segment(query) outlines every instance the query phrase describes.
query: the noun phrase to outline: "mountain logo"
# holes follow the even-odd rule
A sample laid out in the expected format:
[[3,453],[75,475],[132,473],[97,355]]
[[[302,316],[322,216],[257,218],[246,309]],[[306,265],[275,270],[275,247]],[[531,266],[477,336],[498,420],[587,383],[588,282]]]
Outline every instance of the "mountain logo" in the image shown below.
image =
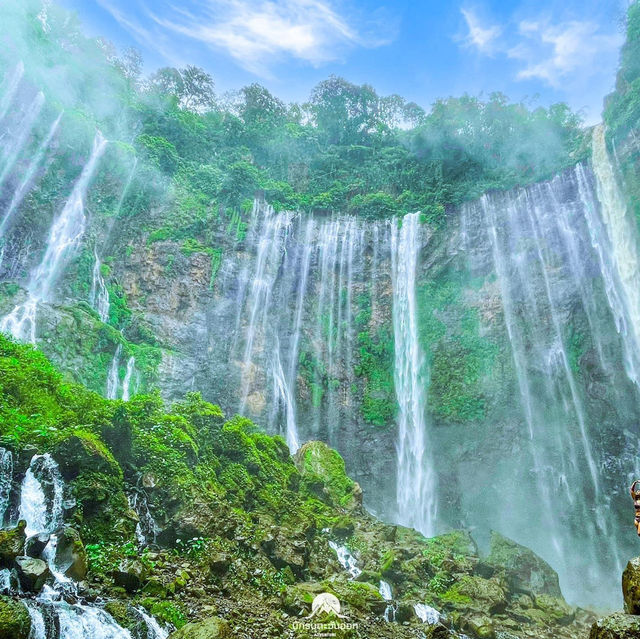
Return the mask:
[[346,615],[340,614],[341,606],[339,599],[334,594],[324,592],[315,597],[312,603],[312,611],[308,618],[312,618],[321,613],[329,615],[333,614],[340,618],[345,619]]

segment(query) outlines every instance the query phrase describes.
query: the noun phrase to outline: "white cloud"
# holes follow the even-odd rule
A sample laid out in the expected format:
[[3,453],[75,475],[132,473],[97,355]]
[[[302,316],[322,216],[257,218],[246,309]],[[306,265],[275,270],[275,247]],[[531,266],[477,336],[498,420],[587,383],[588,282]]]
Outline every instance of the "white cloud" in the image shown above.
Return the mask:
[[[179,35],[218,51],[226,52],[244,68],[259,75],[268,75],[270,66],[279,60],[289,58],[316,66],[338,59],[346,50],[356,47],[377,47],[388,43],[395,34],[394,22],[376,19],[377,14],[358,28],[328,0],[207,0],[195,3],[178,5],[155,2],[142,8],[147,17],[145,24],[164,36]],[[111,6],[110,13],[136,37],[149,44],[149,35],[125,10],[115,10]],[[118,0],[99,0],[104,6]]]
[[582,76],[595,74],[599,72],[598,60],[616,53],[622,42],[622,35],[618,33],[602,33],[598,24],[593,21],[573,21],[557,24],[524,21],[519,24],[519,33],[522,39],[506,53],[509,57],[520,61],[524,64],[517,73],[517,79],[524,80],[537,78],[556,88],[562,85],[566,79],[576,75]]
[[466,37],[463,40],[466,46],[475,48],[481,53],[488,55],[492,55],[496,49],[497,40],[502,33],[502,28],[498,25],[484,26],[480,24],[480,21],[474,12],[469,9],[462,8],[461,12],[465,20],[468,30]]

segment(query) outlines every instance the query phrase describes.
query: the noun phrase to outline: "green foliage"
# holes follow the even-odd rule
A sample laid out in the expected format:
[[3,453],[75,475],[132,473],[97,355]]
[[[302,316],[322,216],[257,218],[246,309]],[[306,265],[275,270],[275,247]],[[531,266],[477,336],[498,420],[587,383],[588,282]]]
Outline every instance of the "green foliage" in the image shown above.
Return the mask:
[[170,624],[177,629],[182,628],[187,622],[187,617],[182,603],[178,601],[157,600],[149,598],[141,600],[141,603],[148,611],[151,615],[163,624]]

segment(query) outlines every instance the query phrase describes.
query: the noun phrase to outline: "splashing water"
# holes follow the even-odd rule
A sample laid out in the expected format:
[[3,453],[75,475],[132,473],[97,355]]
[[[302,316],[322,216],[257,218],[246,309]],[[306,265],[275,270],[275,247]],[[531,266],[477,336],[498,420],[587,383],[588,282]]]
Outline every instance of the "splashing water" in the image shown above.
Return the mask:
[[425,604],[419,603],[414,604],[414,610],[417,617],[424,623],[430,625],[434,625],[440,622],[442,616],[440,612],[433,608]]
[[64,486],[57,464],[49,454],[33,456],[22,483],[19,510],[19,518],[26,521],[25,534],[29,537],[39,533],[50,533],[57,529],[62,524],[63,508],[63,492]]
[[358,578],[362,571],[357,565],[357,560],[345,546],[341,546],[333,541],[329,541],[329,546],[336,552],[337,558],[342,567],[350,574],[352,579]]
[[7,74],[3,83],[2,90],[2,99],[0,99],[0,121],[4,119],[15,96],[24,75],[24,65],[21,60],[16,66],[11,75]]

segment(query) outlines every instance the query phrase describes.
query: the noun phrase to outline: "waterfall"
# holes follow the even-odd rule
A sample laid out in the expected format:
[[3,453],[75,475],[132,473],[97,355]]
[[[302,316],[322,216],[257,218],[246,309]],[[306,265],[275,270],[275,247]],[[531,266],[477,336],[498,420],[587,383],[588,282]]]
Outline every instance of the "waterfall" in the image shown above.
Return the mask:
[[340,564],[350,575],[352,579],[356,579],[363,571],[357,566],[357,560],[346,547],[347,546],[340,545],[333,541],[329,541],[329,545],[334,551]]
[[89,303],[97,312],[102,322],[108,323],[110,306],[109,293],[102,275],[101,268],[101,264],[96,250],[94,246],[94,265],[92,273],[92,283],[89,296]]
[[56,133],[62,118],[63,112],[61,112],[51,125],[47,134],[40,144],[27,169],[13,195],[6,212],[0,223],[0,239],[2,238],[7,227],[12,219],[14,213],[22,202],[36,174],[41,167],[48,149]]
[[128,494],[128,499],[129,505],[138,517],[138,521],[136,525],[136,537],[140,546],[144,547],[156,542],[156,537],[159,531],[157,524],[150,511],[146,494],[141,490],[135,490]]
[[122,394],[122,399],[127,402],[130,398],[131,390],[131,384],[132,380],[135,370],[135,358],[136,357],[132,356],[128,359],[125,376],[123,381]]
[[15,307],[0,323],[0,330],[11,333],[16,339],[27,340],[34,344],[36,340],[36,316],[38,303],[51,300],[55,283],[61,274],[67,261],[77,246],[85,230],[84,199],[98,162],[107,144],[106,139],[97,131],[93,144],[92,152],[59,216],[54,221],[50,230],[45,253],[41,262],[31,274],[27,287],[28,297],[27,301]]
[[13,455],[10,451],[0,447],[0,529],[5,522],[6,515],[9,505],[10,495],[12,486],[13,468]]
[[424,623],[430,625],[434,625],[440,622],[442,616],[441,613],[432,607],[422,603],[414,604],[414,610],[417,617]]
[[114,354],[107,378],[106,395],[107,399],[117,399],[118,395],[119,381],[119,375],[120,359],[122,351],[122,344],[119,343]]
[[[388,602],[392,602],[393,596],[391,586],[387,581],[381,580],[379,583],[379,592],[381,596],[384,600]],[[390,622],[395,621],[396,607],[393,603],[389,603],[386,607],[385,611],[384,616],[385,621]]]
[[43,532],[51,533],[61,525],[63,513],[63,483],[57,464],[49,454],[33,456],[22,483],[19,510],[19,519],[26,521],[25,533],[28,537]]
[[12,140],[4,145],[2,154],[0,154],[0,164],[3,168],[0,172],[0,189],[13,168],[25,145],[29,139],[34,125],[39,115],[45,100],[43,92],[39,92],[34,99],[28,108],[24,116],[15,126],[15,134]]
[[12,103],[24,75],[24,65],[21,60],[10,75],[6,74],[2,89],[2,97],[0,100],[0,122],[4,119]]
[[[49,541],[42,554],[42,558],[47,561],[53,578],[53,585],[46,584],[34,599],[26,598],[14,583],[14,579],[8,569],[0,570],[0,592],[9,593],[24,603],[28,610],[32,625],[30,639],[133,639],[131,632],[123,628],[98,604],[88,604],[79,599],[76,584],[64,575],[65,567],[56,564],[57,536],[54,532],[63,525],[63,500],[64,484],[55,461],[49,454],[33,456],[21,485],[19,518],[26,520],[25,533],[29,536],[41,533],[50,533]],[[158,622],[141,608],[133,608],[146,628],[146,639],[166,639],[169,631],[161,627]],[[13,465],[5,462],[12,454],[0,448],[0,486],[12,485]],[[67,598],[75,602],[70,603]]]
[[[621,570],[621,548],[609,501],[610,489],[605,487],[606,462],[597,444],[599,435],[589,411],[588,392],[580,365],[571,359],[570,344],[574,330],[588,330],[582,339],[591,341],[599,378],[613,381],[616,369],[610,336],[620,318],[612,301],[620,294],[619,280],[611,261],[612,246],[598,217],[598,203],[585,166],[580,166],[546,183],[502,193],[488,194],[463,208],[463,225],[471,261],[488,251],[497,281],[524,431],[516,436],[519,443],[511,461],[488,469],[477,483],[498,486],[503,505],[497,507],[473,490],[477,503],[471,507],[477,517],[487,518],[492,527],[526,545],[545,558],[559,573],[561,585],[570,598],[578,597],[581,602],[602,602],[603,583],[613,593],[612,577]],[[536,512],[536,526],[523,527],[521,522],[532,512]],[[575,329],[573,318],[582,314],[585,323],[582,329]],[[606,304],[597,303],[601,296],[611,301],[612,318]],[[530,486],[524,503],[522,498],[524,486]]]
[[581,178],[582,195],[589,204],[585,209],[593,246],[599,256],[602,274],[606,286],[607,298],[625,345],[625,366],[628,376],[636,385],[640,385],[640,259],[637,226],[633,214],[628,208],[617,181],[615,168],[609,157],[606,145],[605,130],[603,124],[594,128],[592,147],[592,160],[601,217],[600,221],[586,178]]
[[436,484],[428,441],[425,398],[426,374],[425,360],[418,338],[418,323],[416,297],[416,275],[420,246],[419,212],[404,216],[401,229],[394,221],[392,229],[393,322],[395,341],[395,385],[398,404],[397,467],[397,496],[398,518],[401,524],[415,528],[427,536],[434,535],[436,510]]

